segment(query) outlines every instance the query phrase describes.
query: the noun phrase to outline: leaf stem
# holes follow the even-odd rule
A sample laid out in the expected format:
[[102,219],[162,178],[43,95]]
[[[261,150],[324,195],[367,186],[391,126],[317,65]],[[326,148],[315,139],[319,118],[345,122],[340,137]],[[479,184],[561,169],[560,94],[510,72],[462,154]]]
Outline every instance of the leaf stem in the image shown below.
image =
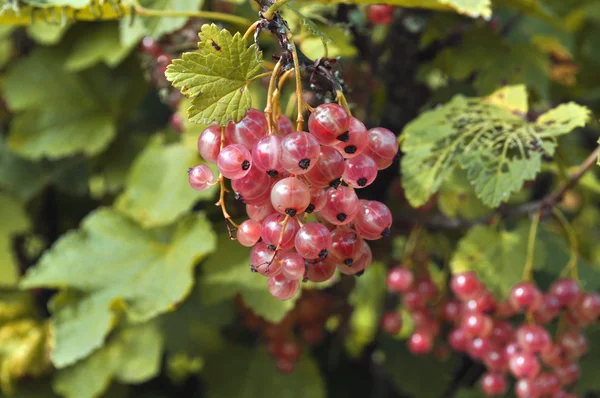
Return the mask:
[[412,264],[412,260],[411,259],[414,252],[416,248],[418,238],[423,227],[419,224],[416,224],[412,229],[407,240],[402,260],[401,262],[404,267],[410,268]]
[[527,253],[525,266],[523,271],[523,275],[522,279],[525,281],[533,281],[533,266],[534,256],[535,240],[539,223],[541,216],[541,212],[536,212],[533,217],[529,233],[527,249]]
[[275,1],[262,15],[265,19],[270,20],[272,20],[274,16],[275,12],[277,12],[280,8],[291,0],[278,0],[280,1]]
[[563,212],[556,207],[553,207],[552,213],[557,220],[561,225],[567,236],[569,243],[570,254],[570,258],[568,263],[564,270],[561,272],[561,276],[565,276],[568,272],[574,280],[578,281],[577,263],[578,255],[578,243],[577,239],[576,234],[572,226]]
[[199,18],[230,23],[241,26],[247,26],[252,24],[251,20],[231,14],[211,11],[188,11],[166,10],[157,10],[145,8],[138,4],[135,4],[133,10],[135,15],[149,17],[182,17]]
[[276,64],[270,78],[267,94],[267,101],[266,106],[264,112],[266,116],[268,125],[268,133],[269,135],[273,134],[273,127],[274,123],[273,116],[272,112],[273,104],[274,91],[276,87],[276,79],[282,64],[281,58]]

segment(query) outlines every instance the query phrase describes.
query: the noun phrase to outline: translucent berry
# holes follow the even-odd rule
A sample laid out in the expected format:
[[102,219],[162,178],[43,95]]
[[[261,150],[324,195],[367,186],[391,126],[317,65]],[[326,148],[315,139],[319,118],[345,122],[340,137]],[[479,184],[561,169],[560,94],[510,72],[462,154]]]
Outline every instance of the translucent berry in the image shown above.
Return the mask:
[[372,261],[372,253],[370,247],[367,242],[363,241],[363,248],[360,255],[359,255],[358,259],[354,260],[351,266],[347,266],[344,262],[338,262],[337,267],[341,273],[348,275],[359,275],[363,272],[368,268]]
[[573,362],[569,362],[571,363],[566,363],[559,366],[554,369],[555,374],[557,375],[562,385],[565,386],[573,384],[579,379],[580,375],[580,368],[578,364]]
[[284,228],[285,216],[277,212],[266,217],[262,223],[261,234],[262,240],[266,245],[270,245],[274,251],[279,244],[283,250],[288,250],[294,247],[294,242],[296,234],[299,228],[298,222],[293,218],[289,218]]
[[304,276],[305,268],[305,262],[304,258],[297,253],[293,251],[283,253],[279,257],[281,264],[281,271],[284,276],[288,279],[293,280],[298,280]]
[[336,269],[336,265],[334,261],[328,257],[324,259],[312,260],[311,261],[307,260],[308,263],[307,268],[306,276],[309,281],[316,282],[324,282],[330,279],[334,274]]
[[486,337],[477,337],[467,342],[467,353],[473,358],[479,360],[483,360],[490,350],[492,346],[490,339]]
[[310,197],[310,203],[305,210],[306,213],[311,213],[320,212],[323,207],[325,206],[327,198],[326,199],[325,191],[321,188],[317,187],[313,187],[310,190],[311,199]]
[[508,358],[503,348],[497,347],[493,347],[483,356],[483,362],[488,370],[496,372],[505,372],[508,367]]
[[519,345],[523,351],[531,353],[540,353],[549,348],[552,343],[552,339],[549,333],[544,328],[537,325],[525,325],[518,328],[516,332],[516,338]]
[[309,222],[311,223],[304,224],[298,231],[295,238],[295,247],[297,252],[306,259],[326,258],[327,257],[332,244],[332,239],[330,231],[322,224],[315,222]]
[[363,188],[370,185],[376,178],[378,170],[375,161],[367,155],[362,153],[352,158],[346,160],[346,165],[345,170],[342,176],[343,180],[350,186],[357,188]]
[[332,231],[331,236],[332,243],[331,244],[330,254],[332,257],[350,267],[354,264],[352,263],[357,260],[361,254],[363,249],[363,239],[357,232],[350,228],[346,227],[338,227]]
[[317,107],[314,112],[310,115],[308,123],[309,132],[323,145],[331,146],[339,142],[338,137],[344,134],[348,130],[349,124],[349,118],[347,113],[344,108],[336,104],[331,103],[327,104],[323,104]]
[[[443,319],[447,322],[452,323],[456,323],[460,319],[462,312],[462,306],[460,302],[456,300],[450,300],[443,304],[441,315],[442,314]],[[389,288],[389,273],[388,275],[388,290]]]
[[253,167],[255,167],[259,170],[266,173],[270,177],[274,178],[285,171],[281,164],[280,157],[282,137],[275,135],[269,135],[258,140],[253,149],[252,154]]
[[588,350],[588,341],[585,335],[577,331],[573,330],[569,330],[562,334],[558,342],[561,346],[567,358],[574,360],[579,358],[585,354]]
[[541,372],[535,380],[542,396],[552,396],[560,390],[561,386],[560,380],[556,374],[552,372]]
[[251,250],[250,255],[251,269],[265,276],[272,276],[278,274],[281,270],[281,263],[275,258],[276,252],[268,247],[268,245],[262,242],[258,242]]
[[542,302],[540,306],[534,313],[534,318],[538,324],[539,323],[544,324],[549,322],[556,318],[559,314],[562,306],[559,299],[555,295],[551,294],[545,294],[542,298]]
[[530,282],[521,282],[513,287],[509,296],[509,302],[516,311],[528,312],[537,310],[542,305],[542,295],[536,286]]
[[501,373],[485,373],[480,380],[481,386],[482,391],[488,396],[495,396],[502,395],[506,392],[507,388],[507,383],[506,376]]
[[412,288],[414,281],[414,276],[411,270],[405,267],[395,267],[390,270],[387,276],[387,287],[390,292],[405,292]]
[[287,135],[292,133],[296,131],[294,126],[292,122],[288,117],[284,115],[280,115],[278,118],[277,123],[278,131],[279,129],[279,134],[283,135]]
[[580,299],[577,304],[577,312],[587,321],[592,322],[598,319],[600,315],[600,294],[594,292],[584,294]]
[[468,346],[469,338],[466,334],[463,329],[459,328],[454,328],[449,332],[448,337],[448,341],[450,345],[455,351],[462,352],[466,351]]
[[430,352],[433,346],[433,340],[431,335],[423,331],[418,330],[409,337],[408,343],[408,347],[409,351],[416,355],[420,355],[425,354]]
[[275,210],[272,206],[270,200],[266,202],[258,205],[254,205],[248,204],[246,206],[246,212],[250,218],[255,220],[261,223],[266,217],[275,212]]
[[265,115],[261,112],[255,109],[250,109],[239,123],[230,122],[225,131],[225,136],[228,143],[239,144],[245,147],[249,150],[252,150],[259,139],[267,135],[268,131],[268,125]]
[[244,177],[237,179],[231,180],[231,186],[235,194],[237,199],[242,201],[246,204],[259,205],[269,202],[271,189],[273,181],[270,177],[263,172],[259,170],[252,165],[249,171]]
[[577,301],[582,291],[576,281],[569,279],[560,279],[554,283],[550,286],[549,293],[557,297],[563,307],[569,306]]
[[543,363],[547,366],[552,367],[556,367],[564,363],[566,358],[566,354],[564,350],[560,344],[553,344],[540,353],[540,357]]
[[271,202],[275,210],[283,214],[287,214],[292,217],[304,211],[310,203],[311,196],[309,189],[306,184],[299,179],[294,177],[288,177],[277,182],[271,189]]
[[503,345],[509,343],[513,338],[514,334],[514,330],[512,324],[505,320],[495,319],[493,325],[491,334],[491,338],[495,343]]
[[389,130],[379,127],[381,128],[374,128],[369,130],[367,147],[364,153],[368,154],[376,163],[379,170],[389,167],[398,153],[398,144],[397,137]]
[[467,313],[464,317],[462,321],[461,326],[465,331],[468,334],[475,337],[483,337],[488,336],[491,332],[493,323],[491,319],[487,316],[480,313]]
[[360,200],[357,214],[354,220],[354,224],[356,231],[368,240],[374,240],[389,236],[392,223],[392,214],[388,207],[382,203],[377,201],[372,201]]
[[236,238],[240,244],[247,247],[251,247],[255,245],[261,237],[261,223],[253,219],[249,219],[241,223],[239,227],[236,232]]
[[509,368],[512,374],[517,378],[524,378],[533,379],[539,374],[541,367],[539,362],[535,355],[530,353],[522,352],[509,358]]
[[227,146],[220,151],[217,158],[217,167],[223,176],[232,180],[241,178],[248,174],[251,164],[252,157],[248,149],[241,145],[237,144],[233,144]]
[[271,294],[276,298],[280,300],[287,300],[292,298],[298,293],[299,289],[299,280],[290,280],[286,279],[284,275],[281,273],[276,275],[269,277],[268,282],[268,289]]
[[200,156],[207,162],[216,163],[218,155],[220,151],[221,141],[221,135],[219,126],[213,125],[205,129],[199,137],[197,145]]
[[384,332],[390,335],[395,335],[401,331],[402,325],[402,317],[400,313],[393,311],[388,312],[384,313],[381,319],[381,327]]
[[295,132],[284,137],[281,143],[280,161],[283,168],[287,171],[293,174],[302,174],[307,173],[310,169],[314,167],[317,162],[320,155],[320,147],[318,142],[312,135],[305,132]]
[[453,275],[452,277],[450,286],[453,292],[459,299],[463,300],[467,300],[475,298],[484,292],[484,287],[479,280],[477,276],[474,272],[463,272]]
[[340,178],[344,172],[346,164],[342,155],[332,147],[322,146],[320,149],[320,154],[316,164],[306,175],[313,187],[319,187],[323,188],[331,186],[335,186],[339,185]]
[[357,214],[359,209],[359,201],[357,196],[353,189],[341,186],[336,189],[332,187],[326,191],[327,202],[321,211],[321,216],[328,222],[335,225],[344,225],[353,221]]
[[214,180],[214,176],[212,170],[208,166],[204,165],[198,165],[188,170],[188,174],[189,184],[193,189],[201,191],[210,188],[211,184]]
[[[352,158],[357,156],[363,152],[367,146],[368,140],[368,131],[362,122],[352,116],[350,119],[348,129],[345,133],[337,137],[339,142],[334,147],[346,158]],[[375,162],[373,160],[373,168],[376,170]]]
[[391,23],[393,19],[393,12],[394,8],[390,5],[378,4],[374,4],[367,6],[367,17],[370,22],[377,25],[387,25]]
[[541,393],[537,384],[534,380],[524,378],[517,381],[514,388],[516,396],[519,398],[541,398]]

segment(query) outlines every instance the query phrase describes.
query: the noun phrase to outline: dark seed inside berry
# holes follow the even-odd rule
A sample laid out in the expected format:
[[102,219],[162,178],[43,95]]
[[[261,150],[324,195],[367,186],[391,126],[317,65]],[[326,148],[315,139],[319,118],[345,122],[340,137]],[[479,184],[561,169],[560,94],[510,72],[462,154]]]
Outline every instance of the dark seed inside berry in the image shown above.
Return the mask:
[[339,178],[334,180],[329,183],[329,186],[334,188],[337,189],[341,183],[341,180]]
[[327,249],[324,249],[319,252],[319,258],[323,259],[327,257],[328,253]]
[[187,172],[188,176],[191,172],[192,170],[192,168],[188,168]]
[[357,180],[357,184],[362,187],[366,186],[367,183],[367,179],[363,177],[364,178],[360,178]]
[[357,147],[354,145],[349,145],[344,148],[344,152],[349,154],[353,154],[357,151]]
[[310,165],[310,160],[308,159],[301,159],[303,160],[299,161],[298,165],[301,169],[306,170]]
[[336,137],[337,139],[338,140],[342,142],[348,142],[349,140],[349,131],[347,131],[343,133]]
[[267,170],[267,175],[268,173],[269,177],[274,178],[278,175],[278,172],[275,170],[269,170],[268,172]]
[[245,159],[242,163],[242,170],[247,170],[249,169],[251,165],[250,161],[246,160]]
[[250,267],[251,272],[258,272],[255,266],[251,264]]
[[343,222],[346,220],[347,216],[345,213],[338,213],[336,217],[338,221]]
[[297,211],[294,209],[289,208],[285,210],[285,213],[290,216],[293,217],[297,214]]
[[309,204],[307,208],[305,210],[306,213],[312,213],[314,211],[315,207],[312,203],[310,204]]
[[364,274],[365,270],[362,270],[355,274],[357,277],[360,277]]
[[268,244],[270,245],[267,245],[268,249],[272,251],[276,250],[276,246],[272,244]]
[[345,265],[351,267],[353,263],[353,259],[352,258],[348,258],[343,261]]
[[234,197],[235,197],[236,200],[243,201],[243,199],[242,195],[236,192]]
[[386,237],[390,235],[391,231],[390,228],[385,228],[382,232],[382,234],[381,232],[382,237]]

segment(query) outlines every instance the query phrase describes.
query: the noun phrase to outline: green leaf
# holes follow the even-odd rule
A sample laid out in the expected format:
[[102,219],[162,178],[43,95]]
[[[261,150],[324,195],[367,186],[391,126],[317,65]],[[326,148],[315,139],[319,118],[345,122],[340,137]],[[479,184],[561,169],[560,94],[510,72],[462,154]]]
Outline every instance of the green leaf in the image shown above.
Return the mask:
[[27,31],[28,35],[39,43],[46,45],[53,45],[59,43],[70,26],[69,24],[56,24],[44,22],[38,22],[27,27]]
[[[404,141],[401,148],[406,153],[401,162],[402,180],[408,201],[415,207],[423,205],[453,173],[454,168],[458,166],[466,171],[468,179],[473,186],[477,195],[487,206],[494,207],[509,199],[511,193],[520,190],[524,182],[535,177],[540,170],[543,151],[552,156],[556,144],[553,138],[569,132],[574,128],[585,124],[589,116],[587,108],[573,104],[556,108],[535,123],[530,123],[513,113],[515,107],[523,111],[523,100],[511,95],[515,100],[513,111],[500,106],[497,94],[488,98],[466,98],[460,95],[454,97],[448,104],[426,112],[407,125],[403,132]],[[567,108],[571,112],[566,116]]]
[[[385,355],[385,360],[383,366],[390,380],[396,388],[398,390],[414,397],[442,397],[454,379],[454,372],[458,369],[459,361],[457,357],[453,356],[449,359],[445,361],[437,360],[431,355],[420,355],[416,356],[410,353],[406,348],[406,342],[404,341],[386,338],[381,347]],[[435,375],[435,381],[432,383],[432,375]]]
[[262,68],[261,62],[262,54],[258,49],[256,43],[247,48],[246,42],[238,32],[233,36],[226,30],[219,31],[216,25],[204,25],[200,33],[199,52],[193,52],[184,53],[181,59],[176,59],[167,69],[166,75],[168,80],[172,82],[175,87],[180,88],[183,94],[192,98],[192,104],[188,111],[188,118],[194,122],[207,124],[215,121],[220,125],[225,125],[232,119],[237,122],[242,119],[246,112],[251,106],[251,96],[247,86]]
[[0,224],[0,287],[11,287],[16,285],[20,275],[18,262],[12,247],[12,239],[14,235],[27,231],[30,227],[30,223],[22,203],[7,195],[0,192],[0,220],[2,220]]
[[60,51],[43,48],[39,48],[26,57],[12,64],[3,81],[4,96],[12,110],[18,112],[12,122],[10,134],[7,142],[9,147],[21,156],[33,159],[45,157],[55,159],[79,152],[83,152],[89,155],[95,154],[103,150],[115,136],[115,128],[114,115],[119,105],[120,96],[128,83],[123,75],[118,80],[104,69],[97,69],[86,75],[81,75],[65,72],[63,68],[64,58]]
[[385,287],[386,271],[384,264],[375,261],[362,276],[356,279],[356,285],[349,297],[349,302],[353,307],[353,311],[349,321],[350,330],[346,338],[345,343],[346,348],[354,358],[361,355],[365,347],[369,345],[374,339],[379,327],[379,322],[383,308],[386,291]]
[[71,50],[65,61],[65,66],[68,71],[79,71],[90,67],[100,62],[103,62],[110,67],[114,67],[121,63],[131,50],[133,45],[126,46],[121,44],[119,35],[118,24],[111,22],[107,22],[85,27],[85,34],[80,34],[72,45]]
[[[341,57],[350,58],[356,56],[357,50],[353,43],[351,34],[345,29],[341,27],[323,27],[323,32],[332,39],[328,44],[328,56],[333,57]],[[300,49],[308,56],[314,58],[318,58],[322,57],[324,53],[323,40],[318,36],[311,36],[304,39],[300,44]]]
[[200,163],[197,151],[180,143],[166,145],[163,136],[156,136],[136,159],[130,169],[126,181],[125,190],[117,199],[115,205],[116,209],[133,218],[145,228],[161,226],[171,223],[176,220],[189,210],[198,199],[208,199],[214,195],[215,189],[199,192],[190,188],[186,172],[190,168]]
[[104,347],[96,351],[89,357],[67,368],[59,370],[53,384],[54,390],[65,398],[92,398],[97,397],[108,388],[112,380],[117,380],[124,383],[138,384],[156,376],[160,371],[162,352],[162,338],[156,325],[152,323],[127,327],[119,330]]
[[260,396],[282,397],[289,398],[325,398],[325,389],[320,370],[308,354],[302,355],[296,364],[296,368],[292,374],[284,375],[275,371],[273,359],[263,350],[252,349],[231,345],[228,349],[218,353],[208,361],[204,374],[207,381],[207,398],[233,397],[240,398],[254,398]]
[[[467,271],[474,271],[490,291],[500,300],[506,299],[510,292],[511,288],[523,279],[523,272],[525,265],[530,224],[526,223],[511,231],[499,231],[493,226],[473,226],[466,235],[459,241],[458,246],[451,260],[451,267],[453,274]],[[543,269],[546,259],[545,251],[542,245],[536,243],[534,254],[534,269]]]
[[[120,31],[121,43],[128,47],[136,44],[143,36],[150,36],[157,39],[164,35],[177,31],[185,25],[189,18],[187,17],[148,17],[138,16],[132,25],[129,19],[125,18],[121,20]],[[143,0],[139,2],[142,7],[154,10],[162,10],[186,12],[196,11],[202,8],[205,0]]]
[[299,294],[293,300],[281,301],[273,297],[267,289],[267,278],[259,274],[250,271],[249,249],[223,235],[219,238],[215,255],[209,257],[203,266],[203,275],[199,282],[202,301],[205,305],[211,305],[231,298],[240,293],[246,305],[250,307],[254,312],[267,320],[276,323],[281,321],[288,311],[292,309]]
[[412,8],[422,8],[446,11],[453,11],[470,17],[477,18],[482,17],[487,19],[492,16],[491,0],[318,0],[327,3],[341,3],[367,5],[372,4],[386,4],[394,6]]
[[[315,35],[319,37],[322,42],[326,43],[332,41],[319,27],[309,16],[303,14],[306,7],[314,7],[319,5],[310,4],[300,10],[286,3],[284,10],[290,10],[293,14],[298,23],[300,24],[310,32]],[[284,13],[284,18],[291,26],[290,18],[288,18],[287,13]],[[330,6],[321,7],[321,11],[330,10]],[[321,15],[317,14],[315,15],[319,17],[324,19]]]
[[37,265],[29,270],[21,284],[23,288],[45,287],[76,290],[80,296],[54,303],[53,327],[54,349],[50,355],[56,367],[62,368],[86,356],[101,345],[106,335],[114,325],[116,314],[123,311],[131,322],[143,322],[169,310],[189,293],[193,284],[192,270],[196,262],[215,249],[215,239],[210,226],[203,214],[197,214],[183,219],[175,225],[164,229],[146,230],[115,211],[101,208],[87,216],[82,223],[80,230],[65,234],[41,259]]
[[455,170],[445,182],[441,185],[437,199],[437,204],[441,212],[447,216],[453,218],[474,219],[485,215],[490,212],[490,208],[482,203],[482,202],[476,195],[473,188],[470,184],[465,173],[460,170]]

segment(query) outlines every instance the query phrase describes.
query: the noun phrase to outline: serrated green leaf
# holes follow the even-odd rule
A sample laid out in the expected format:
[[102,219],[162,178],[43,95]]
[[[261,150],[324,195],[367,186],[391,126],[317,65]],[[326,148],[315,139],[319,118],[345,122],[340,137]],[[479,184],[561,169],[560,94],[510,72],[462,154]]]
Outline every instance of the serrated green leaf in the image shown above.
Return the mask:
[[[415,207],[423,205],[451,175],[455,167],[459,166],[464,170],[477,195],[487,206],[494,207],[507,200],[513,192],[520,190],[524,182],[535,177],[541,168],[542,151],[551,156],[556,145],[552,138],[569,132],[575,127],[584,125],[588,114],[585,107],[573,105],[578,108],[558,108],[550,113],[553,120],[561,119],[559,123],[529,123],[509,110],[495,105],[487,99],[466,98],[458,94],[447,104],[422,114],[404,128],[402,150],[406,153],[401,162],[402,180],[408,201]],[[565,109],[574,109],[570,119],[566,114]],[[515,104],[522,109],[522,99]]]
[[225,236],[221,236],[218,241],[217,249],[214,256],[209,257],[203,265],[203,275],[199,282],[201,298],[205,305],[209,305],[233,298],[236,294],[240,293],[244,301],[254,312],[269,321],[277,324],[293,307],[298,295],[293,299],[285,301],[281,301],[273,297],[267,289],[267,278],[250,270],[249,249],[242,246]]
[[61,25],[63,24],[56,24],[44,22],[38,22],[27,27],[27,32],[29,36],[39,43],[45,45],[53,45],[58,43],[63,37],[66,32],[70,26],[69,24]]
[[[385,359],[383,366],[390,380],[398,391],[406,393],[410,396],[419,397],[442,397],[454,379],[454,372],[458,370],[459,361],[458,357],[454,356],[444,361],[438,360],[432,355],[413,355],[407,350],[405,341],[391,339],[387,338],[380,347],[385,355]],[[435,375],[435,382],[432,382],[431,375]]]
[[488,18],[492,15],[491,0],[320,0],[318,1],[329,3],[344,3],[365,5],[374,4],[386,4],[394,6],[412,8],[422,8],[446,11],[453,11],[470,17],[477,18],[481,17]]
[[160,372],[162,349],[162,337],[158,328],[153,323],[134,326],[130,326],[119,330],[104,347],[96,351],[89,357],[67,368],[59,370],[53,384],[54,390],[65,398],[95,398],[108,388],[113,379],[126,383],[138,384],[155,376]]
[[382,311],[386,292],[385,283],[387,273],[384,264],[375,261],[362,276],[356,279],[355,287],[349,297],[349,302],[353,307],[353,311],[349,321],[350,330],[346,337],[345,344],[346,348],[353,357],[359,357],[362,353],[365,347],[371,344],[377,332]]
[[[475,226],[459,241],[458,246],[451,260],[451,267],[453,274],[467,271],[474,271],[489,290],[500,300],[506,299],[510,292],[511,288],[523,279],[523,272],[525,265],[530,224],[526,223],[511,231],[498,231],[496,227],[490,226]],[[543,269],[546,258],[544,247],[536,243],[534,254],[534,269]]]
[[[341,27],[323,27],[323,32],[332,39],[327,45],[328,51],[328,56],[333,57],[338,57],[350,58],[355,56],[358,51],[353,42],[353,39],[349,31]],[[300,49],[308,56],[312,58],[319,58],[323,56],[324,52],[323,42],[321,38],[317,36],[311,36],[304,39],[300,44]]]
[[563,104],[544,113],[536,121],[536,125],[544,129],[539,134],[540,137],[556,137],[567,133],[576,128],[584,126],[590,118],[591,114],[589,109],[583,106],[571,102]]
[[65,61],[65,66],[67,70],[75,72],[88,68],[100,62],[103,62],[110,67],[115,67],[127,56],[132,49],[133,45],[128,46],[121,44],[119,35],[118,24],[111,22],[104,22],[106,23],[95,24],[90,27],[86,27],[85,34],[80,34],[72,45],[71,50]]
[[[230,345],[227,350],[220,352],[209,359],[204,373],[207,381],[207,398],[233,397],[240,398],[253,398],[266,395],[275,397],[298,398],[325,398],[325,389],[320,370],[308,354],[302,355],[296,364],[295,371],[287,376],[275,371],[275,365],[273,361],[264,350],[252,350],[234,345]],[[224,362],[223,358],[228,358]]]
[[440,211],[447,216],[453,218],[474,219],[485,215],[490,212],[490,208],[482,203],[482,202],[476,195],[473,188],[469,182],[465,173],[460,170],[455,170],[455,172],[441,185],[437,199],[437,203]]
[[194,122],[206,124],[216,122],[221,125],[225,125],[232,119],[237,122],[242,119],[246,112],[251,106],[251,96],[247,86],[262,68],[260,61],[262,54],[258,49],[256,43],[247,48],[246,42],[238,32],[232,36],[230,32],[223,30],[219,31],[216,25],[204,25],[200,33],[199,52],[189,53],[184,53],[181,59],[176,59],[167,69],[166,75],[168,80],[172,82],[175,87],[180,88],[183,94],[192,98],[192,104],[188,111],[188,118]]
[[307,16],[304,15],[301,11],[294,7],[286,3],[284,10],[288,10],[292,11],[297,19],[299,20],[300,24],[310,32],[320,38],[322,42],[326,43],[332,41],[319,27],[315,22]]
[[116,209],[133,218],[145,228],[154,227],[170,224],[185,213],[200,199],[208,199],[214,195],[215,189],[210,189],[202,192],[191,189],[188,182],[187,170],[201,162],[196,151],[187,147],[182,143],[166,144],[163,136],[156,136],[136,159],[130,169],[126,181],[125,190],[117,199],[115,203]]
[[[193,283],[192,270],[197,261],[215,249],[215,240],[210,225],[202,213],[187,217],[174,226],[157,230],[145,230],[115,211],[104,208],[91,213],[83,222],[80,230],[65,234],[42,258],[36,266],[30,269],[20,285],[25,288],[46,287],[63,289],[68,288],[81,292],[80,298],[56,305],[53,321],[54,333],[54,349],[51,355],[55,367],[62,368],[86,356],[102,344],[104,337],[114,325],[115,313],[123,311],[131,322],[143,322],[171,309],[172,305],[182,300],[190,291]],[[72,340],[73,335],[78,335],[77,341]]]
[[17,259],[12,247],[12,239],[14,235],[27,231],[30,227],[30,223],[24,208],[23,204],[11,197],[1,192],[0,193],[0,287],[11,287],[16,285],[18,281],[20,273]]

